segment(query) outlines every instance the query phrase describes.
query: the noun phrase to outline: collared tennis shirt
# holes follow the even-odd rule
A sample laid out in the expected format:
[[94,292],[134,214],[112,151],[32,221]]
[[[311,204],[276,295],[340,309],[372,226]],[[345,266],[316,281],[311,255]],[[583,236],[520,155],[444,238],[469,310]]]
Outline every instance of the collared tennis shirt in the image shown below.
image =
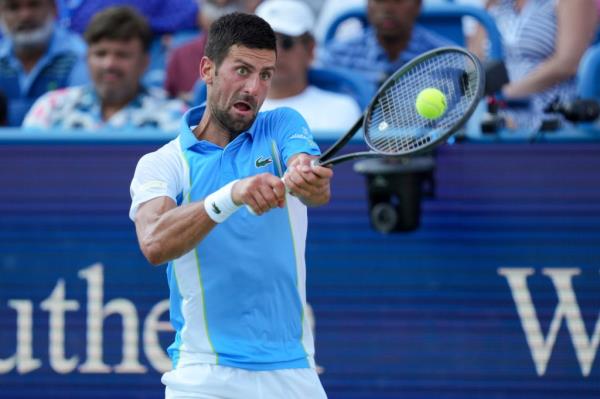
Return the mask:
[[[170,309],[171,321],[176,331],[175,341],[168,349],[174,368],[205,363],[255,370],[270,370],[314,367],[314,349],[313,338],[304,311],[306,305],[305,290],[305,245],[307,225],[307,209],[297,198],[287,195],[286,208],[276,208],[261,216],[254,216],[243,206],[224,222],[218,225],[191,251],[169,263],[167,270],[170,292]],[[277,175],[277,155],[281,158],[283,170],[289,158],[297,153],[320,154],[304,119],[295,111],[285,108],[259,113],[252,127],[222,148],[210,142],[197,140],[190,127],[199,124],[205,107],[196,107],[187,112],[183,119],[180,135],[157,151],[146,155],[139,161],[131,186],[132,204],[129,216],[134,220],[138,206],[152,198],[168,196],[179,204],[199,201],[231,181],[266,172]]]

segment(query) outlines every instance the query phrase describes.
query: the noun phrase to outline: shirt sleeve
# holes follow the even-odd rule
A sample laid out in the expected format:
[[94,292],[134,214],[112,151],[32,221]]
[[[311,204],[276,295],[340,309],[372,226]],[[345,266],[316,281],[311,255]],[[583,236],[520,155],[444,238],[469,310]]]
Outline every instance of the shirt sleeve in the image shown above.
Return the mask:
[[277,109],[274,113],[276,118],[274,132],[281,155],[283,166],[285,168],[290,157],[299,153],[304,153],[315,156],[320,155],[320,151],[319,147],[314,140],[311,132],[304,118],[296,111],[290,108],[285,107]]
[[182,163],[177,150],[178,141],[175,141],[168,144],[155,152],[144,155],[138,162],[130,187],[130,193],[132,201],[129,213],[130,220],[135,221],[136,213],[140,205],[152,199],[165,196],[171,198],[176,204],[183,189],[183,176]]
[[52,91],[43,95],[37,99],[27,113],[23,121],[22,126],[24,128],[33,128],[46,129],[50,127],[52,110],[50,98],[54,95]]

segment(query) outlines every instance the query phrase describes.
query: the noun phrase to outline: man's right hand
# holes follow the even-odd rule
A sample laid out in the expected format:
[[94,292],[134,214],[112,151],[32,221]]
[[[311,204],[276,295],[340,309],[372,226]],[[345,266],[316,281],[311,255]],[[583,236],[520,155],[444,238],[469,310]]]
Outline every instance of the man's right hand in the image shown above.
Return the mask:
[[237,205],[247,204],[253,210],[255,214],[260,215],[268,211],[273,208],[278,207],[283,208],[285,205],[285,195],[286,191],[285,186],[280,178],[269,173],[264,173],[242,179],[235,183],[232,189],[232,196],[233,202]]

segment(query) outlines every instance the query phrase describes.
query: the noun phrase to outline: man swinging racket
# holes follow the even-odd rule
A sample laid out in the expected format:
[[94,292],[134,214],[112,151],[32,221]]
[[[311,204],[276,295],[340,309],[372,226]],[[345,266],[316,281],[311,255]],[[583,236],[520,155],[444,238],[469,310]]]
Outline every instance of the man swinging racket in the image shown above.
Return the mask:
[[310,165],[320,152],[304,120],[297,112],[287,108],[258,113],[267,94],[276,64],[276,37],[265,21],[254,15],[235,13],[224,16],[213,23],[199,70],[208,87],[207,103],[188,111],[183,118],[179,136],[158,150],[140,158],[131,186],[132,204],[129,216],[134,220],[141,250],[151,264],[168,263],[171,320],[177,334],[168,351],[174,367],[162,377],[167,398],[277,398],[318,399],[326,396],[315,370],[313,337],[304,313],[306,304],[304,255],[307,225],[307,206],[325,205],[330,199],[330,183],[333,173],[330,168]]

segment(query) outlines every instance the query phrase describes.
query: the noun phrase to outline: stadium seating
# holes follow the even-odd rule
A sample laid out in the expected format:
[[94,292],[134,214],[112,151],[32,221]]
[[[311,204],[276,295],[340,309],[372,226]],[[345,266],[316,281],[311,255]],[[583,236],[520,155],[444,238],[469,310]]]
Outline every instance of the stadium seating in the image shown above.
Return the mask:
[[577,93],[580,98],[594,98],[600,101],[600,44],[595,44],[588,49],[581,60],[578,70],[577,76],[578,80],[577,85]]
[[[496,25],[491,16],[484,10],[480,8],[472,6],[453,4],[432,4],[423,8],[418,19],[418,23],[445,37],[446,37],[460,45],[465,45],[463,29],[463,17],[472,17],[486,29],[489,38],[490,46],[488,57],[492,60],[501,60],[503,57],[503,52],[500,34]],[[325,35],[325,43],[331,41],[334,37],[339,26],[345,21],[353,19],[359,21],[364,27],[368,24],[366,12],[364,7],[349,10],[339,15],[330,25]]]

